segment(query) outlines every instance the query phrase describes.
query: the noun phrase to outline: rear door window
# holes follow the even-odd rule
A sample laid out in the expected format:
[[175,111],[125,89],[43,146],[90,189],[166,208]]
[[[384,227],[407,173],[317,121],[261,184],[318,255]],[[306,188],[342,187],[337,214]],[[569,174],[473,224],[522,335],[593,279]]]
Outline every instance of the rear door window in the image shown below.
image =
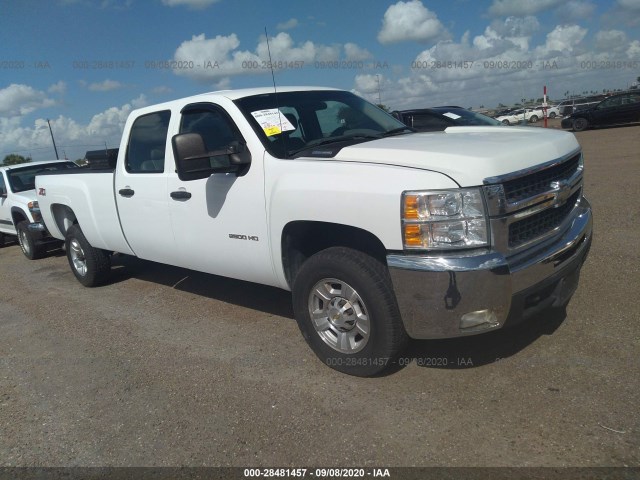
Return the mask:
[[171,113],[168,110],[144,115],[136,119],[132,127],[127,152],[125,165],[126,169],[130,173],[164,173],[165,153],[167,135]]

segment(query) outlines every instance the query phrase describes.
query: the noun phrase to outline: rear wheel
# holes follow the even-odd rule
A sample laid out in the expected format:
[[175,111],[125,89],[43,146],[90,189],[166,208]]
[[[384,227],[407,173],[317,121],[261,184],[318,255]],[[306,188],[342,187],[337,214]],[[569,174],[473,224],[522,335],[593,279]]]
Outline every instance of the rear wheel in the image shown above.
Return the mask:
[[67,231],[65,241],[66,253],[72,271],[80,283],[87,287],[92,287],[100,285],[106,281],[110,272],[110,256],[106,251],[92,247],[86,239],[82,231],[78,225],[73,225]]
[[333,247],[315,254],[303,264],[295,279],[293,287],[293,301],[295,316],[302,334],[316,355],[327,365],[343,373],[365,377],[377,375],[388,369],[398,368],[398,358],[409,340],[403,326],[387,269],[381,262],[359,251],[342,247]]
[[20,221],[16,227],[18,240],[19,244],[24,255],[30,260],[34,260],[42,257],[44,253],[44,249],[36,237],[36,235],[28,229],[29,222],[25,221]]
[[573,124],[573,129],[576,131],[583,131],[587,129],[588,127],[588,121],[584,118],[581,117],[579,118],[574,119]]
[[508,126],[510,125],[510,122],[507,120],[502,120],[502,124]]
[[530,123],[536,123],[538,121],[538,117],[536,115],[532,115],[529,120]]
[[550,114],[549,112],[549,118],[554,119],[556,117],[556,113],[555,112],[551,112]]
[[4,246],[5,245],[6,237],[4,233],[0,233],[0,248]]

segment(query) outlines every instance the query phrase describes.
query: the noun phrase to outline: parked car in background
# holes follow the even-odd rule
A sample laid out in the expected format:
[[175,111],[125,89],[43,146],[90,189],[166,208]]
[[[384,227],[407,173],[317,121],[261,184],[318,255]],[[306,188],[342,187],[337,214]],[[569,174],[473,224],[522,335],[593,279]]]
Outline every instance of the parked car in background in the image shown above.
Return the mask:
[[519,109],[509,114],[496,117],[495,119],[505,125],[515,125],[521,123],[525,121],[532,123],[536,123],[539,119],[543,118],[543,113],[541,109]]
[[[558,117],[556,116],[560,116],[560,112],[558,104],[553,106],[548,106],[546,110],[547,110],[547,118],[551,118],[552,119]],[[541,110],[544,107],[540,107]]]
[[594,96],[579,98],[564,100],[558,104],[559,114],[564,117],[569,115],[575,112],[583,110],[591,107],[597,104],[607,97],[604,95],[597,95]]
[[60,242],[46,235],[44,227],[40,224],[33,224],[33,222],[40,222],[41,218],[35,191],[35,176],[49,172],[67,171],[72,168],[77,168],[76,164],[70,161],[51,161],[47,162],[32,162],[9,166],[0,166],[0,246],[4,245],[7,236],[17,236],[18,241],[25,256],[30,259],[36,259],[43,255],[47,244]]
[[576,131],[582,131],[588,128],[592,127],[623,124],[627,123],[640,122],[640,91],[638,92],[630,92],[611,96],[592,107],[585,110],[578,111],[563,119],[561,123],[562,128],[572,128]]
[[456,106],[442,106],[422,109],[398,111],[392,112],[392,115],[401,121],[406,125],[411,127],[420,132],[429,131],[442,131],[451,126],[499,126],[502,124],[491,117]]

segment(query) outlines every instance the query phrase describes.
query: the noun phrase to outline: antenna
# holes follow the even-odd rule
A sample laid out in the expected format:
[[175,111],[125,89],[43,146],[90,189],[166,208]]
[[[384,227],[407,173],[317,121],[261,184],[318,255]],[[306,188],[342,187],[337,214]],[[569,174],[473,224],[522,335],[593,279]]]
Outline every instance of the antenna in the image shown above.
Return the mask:
[[270,48],[269,40],[266,26],[264,27],[265,34],[268,51],[269,59],[269,64],[271,72],[274,89],[274,94],[276,102],[276,108],[278,112],[278,117],[280,125],[280,130],[282,137],[283,142],[284,144],[285,154],[286,156],[288,151],[287,146],[287,136],[283,134],[283,129],[282,122],[279,105],[278,94],[276,86],[275,78],[272,59],[271,55]]
[[272,74],[272,79],[274,88],[274,92],[277,96],[277,91],[276,86],[272,60],[270,51],[270,47],[268,35],[266,25],[265,27],[265,34],[267,45],[268,50],[269,60],[270,69]]

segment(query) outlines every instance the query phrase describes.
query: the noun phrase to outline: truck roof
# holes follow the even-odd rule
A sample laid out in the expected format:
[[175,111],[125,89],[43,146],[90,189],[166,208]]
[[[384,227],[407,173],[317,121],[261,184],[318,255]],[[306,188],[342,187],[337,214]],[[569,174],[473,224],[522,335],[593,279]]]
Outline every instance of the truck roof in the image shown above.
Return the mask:
[[54,159],[53,160],[37,161],[27,162],[18,164],[10,165],[0,165],[0,170],[9,170],[13,169],[40,165],[53,163],[58,162],[66,162],[75,163],[70,160],[62,159],[58,160]]
[[[246,97],[274,93],[274,87],[261,87],[257,88],[251,88],[213,91],[173,100],[136,109],[131,113],[150,110],[155,111],[159,109],[171,107],[176,101],[181,104],[193,102],[200,102],[205,99],[210,100],[214,100],[219,97],[223,97],[231,100],[235,100]],[[336,90],[341,90],[337,88],[313,86],[277,86],[277,93],[301,91]]]

